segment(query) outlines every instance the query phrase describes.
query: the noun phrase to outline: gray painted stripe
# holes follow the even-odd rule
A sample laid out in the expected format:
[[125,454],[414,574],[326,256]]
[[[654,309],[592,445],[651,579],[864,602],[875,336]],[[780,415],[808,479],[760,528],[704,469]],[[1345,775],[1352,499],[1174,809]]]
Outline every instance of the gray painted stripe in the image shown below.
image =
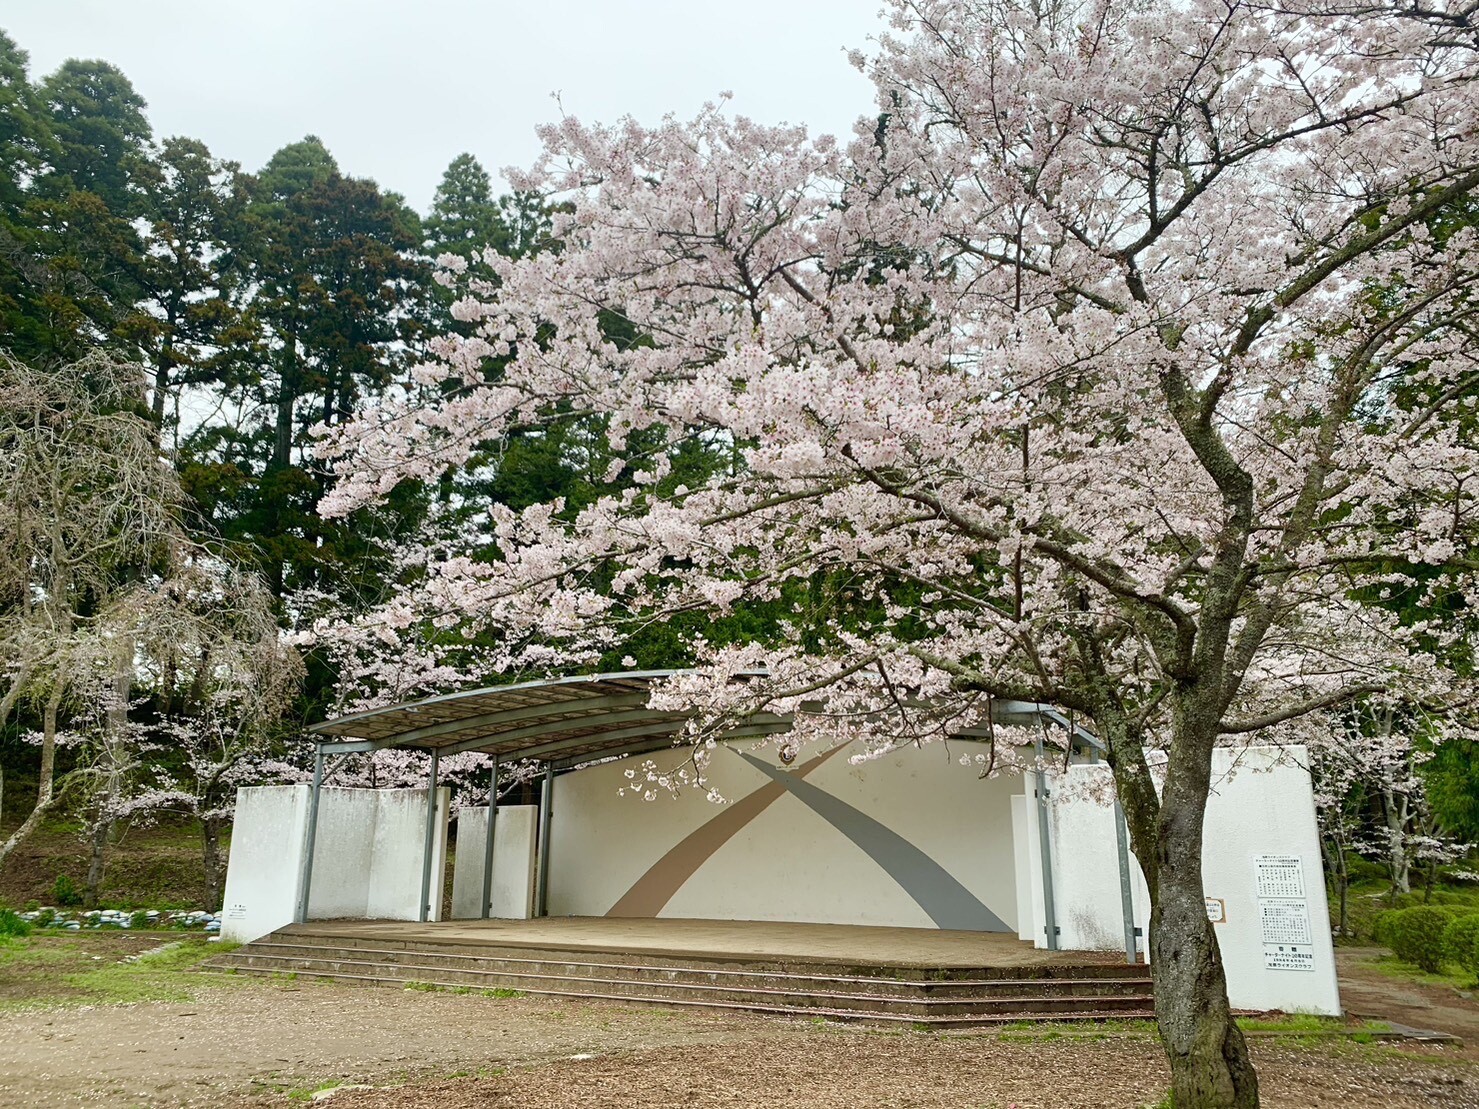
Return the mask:
[[907,892],[939,928],[947,929],[1015,932],[935,860],[888,827],[831,794],[746,752],[734,752],[778,783],[866,853]]

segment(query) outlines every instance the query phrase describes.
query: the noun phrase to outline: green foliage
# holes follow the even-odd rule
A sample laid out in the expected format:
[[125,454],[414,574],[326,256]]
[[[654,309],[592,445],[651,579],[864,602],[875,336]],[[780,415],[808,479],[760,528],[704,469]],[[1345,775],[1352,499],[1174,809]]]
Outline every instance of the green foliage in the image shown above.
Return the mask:
[[1431,756],[1421,768],[1426,796],[1435,818],[1447,833],[1460,840],[1471,842],[1479,841],[1479,742],[1464,738],[1454,738],[1436,745]]
[[1479,912],[1457,916],[1448,924],[1443,934],[1444,954],[1447,961],[1457,964],[1479,977]]
[[1389,914],[1392,919],[1384,926],[1384,934],[1395,955],[1400,959],[1430,973],[1438,973],[1441,969],[1446,955],[1445,932],[1456,915],[1450,910],[1439,906],[1419,905]]
[[1400,910],[1393,909],[1380,913],[1375,917],[1371,930],[1372,939],[1379,944],[1390,948],[1394,946],[1393,938],[1396,928],[1396,920]]
[[57,905],[63,907],[74,907],[83,904],[83,892],[69,875],[60,874],[56,877],[53,887],[53,897]]
[[0,939],[20,938],[28,936],[31,931],[31,924],[20,917],[15,911],[8,909],[0,909]]

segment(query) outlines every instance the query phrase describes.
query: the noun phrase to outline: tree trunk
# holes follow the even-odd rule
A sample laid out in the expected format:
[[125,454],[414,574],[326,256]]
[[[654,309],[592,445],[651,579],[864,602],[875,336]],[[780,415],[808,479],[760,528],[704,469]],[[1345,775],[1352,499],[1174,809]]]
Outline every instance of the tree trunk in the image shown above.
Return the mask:
[[1337,873],[1338,915],[1338,934],[1344,937],[1350,935],[1348,904],[1349,900],[1349,878],[1348,863],[1345,851],[1341,850],[1339,854]]
[[1116,769],[1117,784],[1130,826],[1132,842],[1147,880],[1152,904],[1148,938],[1156,1020],[1172,1076],[1172,1103],[1180,1109],[1256,1109],[1259,1103],[1257,1076],[1243,1034],[1235,1022],[1228,999],[1226,975],[1215,931],[1207,916],[1202,867],[1203,828],[1211,781],[1211,763],[1216,733],[1216,715],[1195,704],[1178,712],[1164,786],[1154,809],[1139,795],[1145,788]]
[[220,839],[224,821],[218,817],[207,817],[202,819],[203,863],[207,901],[205,908],[212,912],[219,912],[222,907],[222,872],[220,846]]
[[[1321,846],[1327,870],[1333,882],[1338,905],[1338,919],[1335,931],[1337,935],[1344,936],[1349,935],[1348,902],[1349,880],[1348,865],[1343,835],[1338,830],[1327,830],[1321,837]],[[1343,814],[1338,814],[1331,819],[1338,820],[1343,819]]]
[[86,882],[85,900],[89,908],[96,907],[105,864],[108,841],[115,823],[113,814],[117,812],[117,803],[126,788],[124,778],[129,769],[127,738],[129,705],[132,689],[135,643],[132,635],[118,635],[110,701],[108,705],[98,765],[104,770],[95,793],[89,830],[90,859]]
[[100,887],[104,872],[107,845],[113,821],[103,818],[101,809],[95,818],[89,834],[90,858],[86,881],[84,901],[85,906],[90,909],[98,906]]
[[0,846],[0,867],[16,848],[30,836],[56,801],[54,790],[55,747],[58,713],[62,697],[61,691],[57,690],[48,701],[43,711],[43,735],[38,783],[37,800],[33,809],[21,826]]
[[[1203,1109],[1250,1109],[1258,1105],[1257,1079],[1242,1032],[1235,1023],[1228,1001],[1226,977],[1215,932],[1207,915],[1201,865],[1201,811],[1194,815],[1178,812],[1160,838],[1161,859],[1157,893],[1152,909],[1149,935],[1156,1018],[1172,1073],[1173,1105]],[[1194,831],[1180,826],[1194,822]]]
[[1405,894],[1410,892],[1410,861],[1406,847],[1405,833],[1408,815],[1408,802],[1406,796],[1396,796],[1392,790],[1383,788],[1381,792],[1387,833],[1387,860],[1388,870],[1394,893]]

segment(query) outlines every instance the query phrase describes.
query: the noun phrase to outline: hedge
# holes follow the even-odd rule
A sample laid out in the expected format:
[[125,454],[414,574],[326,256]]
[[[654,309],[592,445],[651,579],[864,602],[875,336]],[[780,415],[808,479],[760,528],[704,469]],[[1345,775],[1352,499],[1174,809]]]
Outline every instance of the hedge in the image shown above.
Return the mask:
[[1391,947],[1397,958],[1431,973],[1439,973],[1447,955],[1445,932],[1456,916],[1451,910],[1436,906],[1424,905],[1385,913],[1378,922],[1378,931],[1384,943]]

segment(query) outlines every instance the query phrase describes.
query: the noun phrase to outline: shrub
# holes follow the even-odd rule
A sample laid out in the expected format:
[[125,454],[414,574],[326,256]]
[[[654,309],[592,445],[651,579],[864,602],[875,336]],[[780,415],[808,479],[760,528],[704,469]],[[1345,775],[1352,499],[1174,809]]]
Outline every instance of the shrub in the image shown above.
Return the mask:
[[60,874],[55,879],[53,890],[53,896],[58,906],[65,907],[73,907],[81,905],[83,901],[82,892],[68,875]]
[[31,925],[11,909],[0,909],[0,938],[24,937],[30,935]]
[[1352,854],[1347,857],[1347,876],[1351,884],[1383,881],[1387,875],[1387,869],[1383,864]]
[[1423,905],[1397,911],[1387,929],[1390,945],[1398,958],[1430,973],[1440,972],[1446,953],[1444,933],[1454,916],[1451,910],[1435,906]]
[[140,929],[147,928],[150,923],[150,919],[146,910],[139,909],[133,912],[130,917],[130,926],[134,929]]
[[1444,932],[1444,957],[1449,961],[1459,964],[1472,974],[1479,976],[1479,913],[1469,913],[1451,920]]
[[1393,936],[1397,918],[1403,910],[1395,909],[1381,912],[1375,917],[1372,927],[1372,939],[1378,944],[1391,948],[1395,946]]

